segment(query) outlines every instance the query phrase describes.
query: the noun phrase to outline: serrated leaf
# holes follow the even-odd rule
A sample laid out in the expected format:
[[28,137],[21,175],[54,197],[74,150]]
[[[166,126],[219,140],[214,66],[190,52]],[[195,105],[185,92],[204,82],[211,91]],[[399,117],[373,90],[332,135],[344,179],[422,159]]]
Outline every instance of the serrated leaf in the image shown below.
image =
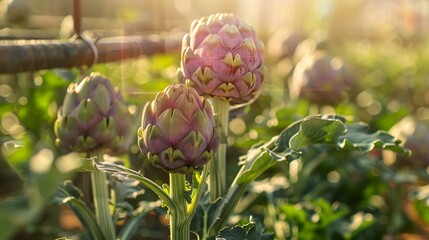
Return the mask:
[[273,240],[274,238],[274,234],[272,233],[266,233],[259,222],[255,222],[252,228],[248,231],[247,238],[247,239],[252,240]]
[[247,239],[247,233],[245,229],[241,226],[236,226],[232,228],[226,228],[222,230],[221,231],[219,235],[215,238],[217,239],[221,238],[231,240],[240,240]]
[[367,153],[376,148],[381,149],[391,150],[392,151],[409,155],[410,153],[409,151],[399,146],[400,141],[393,136],[388,133],[384,131],[378,131],[373,133],[369,133],[369,128],[366,124],[360,123],[347,125],[347,131],[345,135],[338,138],[337,146],[341,149],[348,150],[357,150],[361,153]]
[[273,240],[274,238],[274,234],[270,233],[265,233],[264,230],[258,222],[254,222],[251,218],[251,222],[240,226],[235,226],[230,228],[226,228],[222,229],[218,235],[217,234],[216,239],[239,240]]

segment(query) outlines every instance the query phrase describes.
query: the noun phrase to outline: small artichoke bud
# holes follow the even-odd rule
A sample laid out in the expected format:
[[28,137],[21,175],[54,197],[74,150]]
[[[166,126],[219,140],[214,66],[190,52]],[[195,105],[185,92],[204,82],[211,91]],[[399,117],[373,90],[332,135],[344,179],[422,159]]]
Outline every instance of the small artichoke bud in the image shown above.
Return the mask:
[[154,101],[146,103],[143,111],[142,118],[141,127],[138,132],[138,142],[140,150],[147,155],[148,159],[154,166],[159,167],[170,173],[185,173],[190,172],[205,165],[211,158],[219,145],[220,139],[220,135],[215,123],[212,108],[208,101],[199,96],[196,90],[183,84],[172,84],[166,88],[163,92],[158,93]]
[[292,98],[296,99],[300,98],[305,99],[312,103],[320,106],[325,105],[336,105],[343,101],[352,95],[357,91],[357,82],[350,70],[344,64],[341,59],[331,57],[321,51],[315,51],[303,57],[303,59],[298,62],[292,76],[290,84],[290,93]]
[[68,87],[65,97],[63,105],[59,110],[54,129],[57,137],[56,142],[59,147],[68,152],[72,151],[89,153],[98,149],[102,148],[108,153],[113,155],[122,154],[128,151],[128,147],[130,143],[131,117],[129,112],[118,89],[114,87],[110,81],[98,73],[91,73],[90,76],[85,77],[79,84],[73,83]]
[[184,36],[182,44],[182,51],[181,66],[178,71],[179,78],[182,83],[186,83],[194,88],[202,96],[206,96],[225,99],[229,101],[231,105],[234,105],[246,103],[254,99],[264,79],[265,72],[264,57],[264,47],[262,42],[256,38],[255,30],[249,25],[232,14],[216,14],[193,21],[191,26],[190,33]]

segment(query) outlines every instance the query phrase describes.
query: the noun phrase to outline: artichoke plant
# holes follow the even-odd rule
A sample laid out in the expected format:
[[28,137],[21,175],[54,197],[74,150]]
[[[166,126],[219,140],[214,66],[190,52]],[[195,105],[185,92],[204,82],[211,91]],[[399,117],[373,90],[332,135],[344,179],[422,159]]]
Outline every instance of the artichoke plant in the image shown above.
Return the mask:
[[220,135],[215,123],[212,108],[208,101],[199,96],[195,90],[183,84],[172,84],[163,91],[157,94],[155,100],[146,104],[142,116],[141,127],[138,132],[140,150],[147,155],[149,161],[155,166],[163,169],[170,173],[187,173],[206,164],[211,158],[219,145],[220,139]]
[[347,67],[340,59],[332,57],[321,51],[315,51],[305,56],[299,61],[294,70],[290,84],[290,91],[291,97],[295,99],[300,98],[305,99],[314,104],[320,105],[336,105],[343,101],[357,92],[357,82],[350,70]]
[[180,81],[194,87],[201,96],[215,97],[225,99],[229,101],[231,105],[246,103],[254,99],[264,79],[265,70],[264,59],[264,47],[262,42],[256,38],[256,34],[252,26],[239,19],[232,14],[216,14],[193,21],[191,26],[190,33],[184,36],[182,44],[182,51],[181,66],[179,69],[178,74]]
[[72,83],[67,90],[63,105],[58,112],[58,117],[55,123],[55,133],[57,137],[56,142],[59,147],[66,151],[84,152],[88,153],[103,148],[107,153],[115,155],[125,153],[128,149],[130,141],[129,136],[131,125],[131,117],[120,93],[109,80],[98,73],[92,73],[77,84]]

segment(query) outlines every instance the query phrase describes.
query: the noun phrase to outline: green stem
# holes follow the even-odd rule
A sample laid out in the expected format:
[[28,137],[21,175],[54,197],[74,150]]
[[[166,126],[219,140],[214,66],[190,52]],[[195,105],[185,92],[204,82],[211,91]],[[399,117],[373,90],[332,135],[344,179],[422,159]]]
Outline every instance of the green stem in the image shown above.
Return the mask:
[[212,104],[215,116],[216,119],[221,128],[221,140],[218,151],[215,154],[213,158],[209,163],[209,183],[211,198],[212,202],[226,194],[226,152],[228,131],[229,113],[229,102],[222,99],[212,98]]
[[174,173],[169,173],[170,181],[170,197],[177,207],[174,209],[170,209],[171,214],[170,217],[170,240],[190,240],[190,219],[187,214],[187,203],[184,195],[186,190],[186,179],[184,174]]
[[[109,193],[106,176],[106,173],[95,170],[91,174],[92,182],[91,180],[92,185],[93,199],[95,207],[96,219],[103,233],[106,240],[115,240],[115,231],[114,226],[110,212],[109,203]],[[101,162],[103,161],[103,152],[104,151],[100,150],[96,152],[96,161]]]

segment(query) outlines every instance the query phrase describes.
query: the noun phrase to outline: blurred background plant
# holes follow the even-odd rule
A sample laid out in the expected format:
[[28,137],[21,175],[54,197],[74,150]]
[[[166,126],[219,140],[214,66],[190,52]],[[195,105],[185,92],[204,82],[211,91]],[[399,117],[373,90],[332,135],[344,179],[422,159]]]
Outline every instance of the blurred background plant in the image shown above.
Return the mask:
[[[231,223],[245,223],[251,216],[280,239],[427,239],[429,235],[429,181],[426,157],[427,130],[429,122],[429,3],[425,0],[378,1],[356,0],[304,0],[298,1],[270,0],[249,2],[245,0],[228,1],[164,0],[100,1],[83,1],[83,26],[87,33],[98,38],[109,36],[172,33],[180,35],[188,31],[190,22],[194,19],[217,12],[233,12],[254,26],[258,35],[264,40],[267,51],[267,76],[260,96],[252,105],[233,110],[230,115],[228,146],[228,168],[235,176],[239,156],[245,154],[248,148],[256,143],[266,141],[293,122],[310,114],[336,113],[346,116],[348,120],[367,122],[370,131],[385,130],[401,138],[407,148],[424,150],[404,160],[375,150],[363,156],[352,152],[334,153],[333,149],[325,146],[303,149],[303,157],[288,164],[282,163],[271,169],[252,185]],[[89,183],[79,177],[85,169],[85,161],[74,161],[80,157],[73,155],[62,156],[55,143],[53,125],[68,85],[82,76],[80,68],[0,74],[0,145],[0,239],[50,239],[61,236],[76,237],[83,228],[67,207],[56,207],[51,201],[56,189],[64,180],[71,179],[79,188]],[[177,81],[176,71],[180,63],[180,53],[173,52],[119,62],[93,65],[90,70],[99,72],[108,77],[119,86],[135,122],[139,121],[144,104],[171,83]],[[60,1],[36,0],[0,0],[0,46],[8,39],[66,39],[73,34],[70,5]],[[338,97],[334,102],[316,103],[310,99],[292,98],[289,87],[297,65],[315,51],[329,55],[328,67],[347,66],[347,74],[357,82],[352,92],[331,93],[330,97]],[[114,186],[121,194],[122,208],[117,213],[117,227],[157,198],[142,186],[130,184]],[[144,218],[135,234],[136,239],[167,239],[168,233],[165,212],[155,207]],[[150,166],[139,152],[135,134],[129,153],[119,159],[127,166],[140,170],[149,178],[166,183],[167,174]],[[412,119],[419,130],[409,131],[411,127],[407,126],[402,132],[396,124],[406,117]],[[139,189],[130,191],[131,186]]]

